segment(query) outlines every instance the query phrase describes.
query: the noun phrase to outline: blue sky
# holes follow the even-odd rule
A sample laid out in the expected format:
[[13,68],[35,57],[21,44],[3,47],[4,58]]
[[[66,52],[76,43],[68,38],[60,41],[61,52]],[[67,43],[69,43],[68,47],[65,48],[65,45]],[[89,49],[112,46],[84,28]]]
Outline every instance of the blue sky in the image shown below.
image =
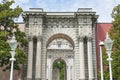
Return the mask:
[[13,6],[13,7],[17,5],[21,6],[23,9],[24,10],[29,10],[29,8],[43,8],[45,12],[46,11],[69,11],[73,12],[77,11],[78,8],[92,8],[93,10],[94,11],[95,11],[97,15],[99,15],[98,21],[101,22],[110,22],[112,21],[111,14],[113,7],[119,4],[120,2],[120,0],[15,0],[16,2]]

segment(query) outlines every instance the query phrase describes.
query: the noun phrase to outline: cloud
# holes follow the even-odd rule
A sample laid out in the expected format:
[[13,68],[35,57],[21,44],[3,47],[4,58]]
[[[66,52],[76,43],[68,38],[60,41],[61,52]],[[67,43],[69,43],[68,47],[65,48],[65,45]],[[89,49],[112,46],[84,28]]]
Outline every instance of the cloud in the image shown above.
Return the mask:
[[0,4],[2,1],[3,0],[0,0]]
[[88,1],[84,0],[16,0],[16,4],[13,6],[18,5],[20,6],[24,9],[22,10],[27,10],[32,7],[33,8],[43,8],[45,12],[46,11],[70,11],[74,12],[77,11],[78,8],[84,8],[88,7],[93,9],[93,11],[97,12],[98,15],[100,15],[98,19],[99,22],[111,22],[112,18],[111,19],[111,14],[112,10],[114,7],[115,6],[119,3],[120,3],[120,0],[86,0]]
[[29,0],[14,0],[18,3],[29,3]]
[[21,7],[22,7],[23,10],[27,10],[34,5],[30,4],[30,0],[15,0],[15,2],[12,6],[12,8],[14,8],[19,5]]

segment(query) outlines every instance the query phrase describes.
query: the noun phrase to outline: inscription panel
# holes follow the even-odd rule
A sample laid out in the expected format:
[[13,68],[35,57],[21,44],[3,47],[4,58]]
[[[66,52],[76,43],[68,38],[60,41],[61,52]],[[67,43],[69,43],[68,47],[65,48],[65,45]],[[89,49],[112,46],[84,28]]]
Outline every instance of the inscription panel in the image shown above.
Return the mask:
[[72,57],[73,59],[74,55],[73,50],[48,50],[47,53],[47,57],[50,58],[71,58]]

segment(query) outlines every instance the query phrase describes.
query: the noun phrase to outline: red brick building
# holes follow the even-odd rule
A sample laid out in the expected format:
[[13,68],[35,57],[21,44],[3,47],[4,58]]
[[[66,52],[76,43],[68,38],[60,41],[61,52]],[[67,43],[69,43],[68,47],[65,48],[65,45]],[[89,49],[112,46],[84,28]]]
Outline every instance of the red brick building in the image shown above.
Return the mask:
[[105,39],[106,33],[109,32],[109,31],[112,26],[112,24],[110,23],[98,23],[96,29],[96,54],[97,58],[96,56],[97,60],[97,65],[98,69],[100,66],[99,53],[99,43],[100,41],[104,41]]

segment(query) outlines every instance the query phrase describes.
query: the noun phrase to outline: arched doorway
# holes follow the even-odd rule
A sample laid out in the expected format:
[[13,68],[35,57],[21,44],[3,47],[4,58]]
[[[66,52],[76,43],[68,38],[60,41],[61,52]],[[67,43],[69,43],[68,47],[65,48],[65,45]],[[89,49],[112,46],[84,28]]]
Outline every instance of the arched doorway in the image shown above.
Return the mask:
[[47,75],[48,76],[46,76],[48,80],[72,80],[73,78],[74,77],[70,75],[72,75],[74,70],[73,71],[74,67],[73,63],[74,55],[74,47],[73,43],[74,44],[71,38],[68,36],[64,34],[56,34],[51,37],[49,39],[47,43],[47,73],[46,71]]
[[52,80],[67,80],[66,74],[67,75],[66,69],[66,65],[65,61],[61,59],[56,59],[58,60],[55,60],[53,64],[52,75]]

